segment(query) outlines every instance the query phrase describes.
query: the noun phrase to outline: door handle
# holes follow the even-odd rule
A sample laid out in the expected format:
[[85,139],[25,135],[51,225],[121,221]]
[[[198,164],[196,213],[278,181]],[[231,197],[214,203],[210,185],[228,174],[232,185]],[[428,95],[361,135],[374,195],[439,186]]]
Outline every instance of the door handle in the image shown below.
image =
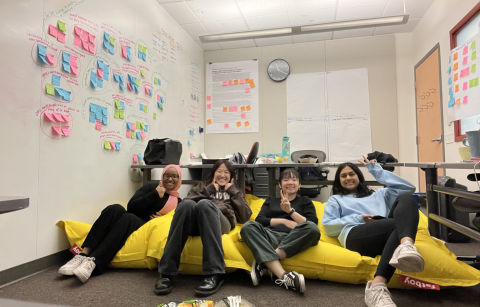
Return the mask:
[[432,139],[431,142],[436,142],[441,143],[442,141],[442,135],[441,135],[436,139]]

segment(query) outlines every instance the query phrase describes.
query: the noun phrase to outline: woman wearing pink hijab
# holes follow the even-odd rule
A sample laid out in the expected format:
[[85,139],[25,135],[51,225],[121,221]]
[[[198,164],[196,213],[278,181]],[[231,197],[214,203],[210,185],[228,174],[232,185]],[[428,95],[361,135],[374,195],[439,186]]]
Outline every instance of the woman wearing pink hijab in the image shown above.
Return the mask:
[[82,253],[76,256],[59,269],[59,273],[65,275],[76,275],[82,282],[86,282],[90,277],[93,272],[101,274],[125,243],[128,237],[151,219],[160,217],[175,209],[181,201],[178,191],[181,185],[181,169],[176,165],[168,165],[163,170],[162,175],[162,179],[159,184],[153,183],[147,184],[141,187],[128,202],[127,210],[122,206],[118,204],[111,205],[107,207],[102,211],[100,216],[93,225],[82,246]]

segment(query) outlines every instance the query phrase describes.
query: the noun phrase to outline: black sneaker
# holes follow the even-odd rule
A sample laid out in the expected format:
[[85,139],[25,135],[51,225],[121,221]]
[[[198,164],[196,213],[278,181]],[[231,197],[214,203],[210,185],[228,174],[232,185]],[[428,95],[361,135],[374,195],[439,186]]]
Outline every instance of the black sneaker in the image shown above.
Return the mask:
[[287,288],[285,289],[290,289],[300,293],[304,293],[306,291],[305,282],[304,276],[294,271],[290,272],[285,272],[282,277],[282,279],[278,279],[274,282],[280,286],[284,286]]
[[269,269],[267,268],[262,264],[257,264],[255,259],[254,259],[252,264],[251,275],[252,281],[254,286],[258,286],[260,282],[262,276],[266,274],[268,272],[270,272],[270,275],[272,275]]

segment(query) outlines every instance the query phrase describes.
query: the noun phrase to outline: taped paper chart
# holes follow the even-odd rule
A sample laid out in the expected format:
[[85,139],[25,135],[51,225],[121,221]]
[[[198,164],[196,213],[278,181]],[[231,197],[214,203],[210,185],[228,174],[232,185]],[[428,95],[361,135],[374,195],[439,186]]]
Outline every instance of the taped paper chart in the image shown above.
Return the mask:
[[207,133],[249,133],[258,132],[259,113],[258,106],[258,64],[257,60],[222,63],[206,63],[206,121]]

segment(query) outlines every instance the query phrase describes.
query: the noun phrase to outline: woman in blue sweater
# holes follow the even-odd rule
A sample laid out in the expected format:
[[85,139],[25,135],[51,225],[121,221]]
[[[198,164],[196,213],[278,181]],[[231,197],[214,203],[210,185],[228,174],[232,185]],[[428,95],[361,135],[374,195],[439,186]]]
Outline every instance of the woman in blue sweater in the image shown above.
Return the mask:
[[414,245],[419,218],[418,207],[412,197],[415,187],[409,182],[393,173],[386,171],[379,165],[363,156],[365,161],[359,160],[368,170],[378,182],[387,186],[376,191],[370,190],[360,169],[352,163],[345,163],[339,166],[336,173],[331,196],[326,204],[322,221],[327,235],[331,237],[337,237],[343,247],[359,253],[363,256],[375,257],[382,255],[373,280],[368,282],[366,287],[365,302],[369,307],[396,306],[392,299],[386,285],[394,273],[396,268],[404,272],[421,272],[424,268],[424,261]]

